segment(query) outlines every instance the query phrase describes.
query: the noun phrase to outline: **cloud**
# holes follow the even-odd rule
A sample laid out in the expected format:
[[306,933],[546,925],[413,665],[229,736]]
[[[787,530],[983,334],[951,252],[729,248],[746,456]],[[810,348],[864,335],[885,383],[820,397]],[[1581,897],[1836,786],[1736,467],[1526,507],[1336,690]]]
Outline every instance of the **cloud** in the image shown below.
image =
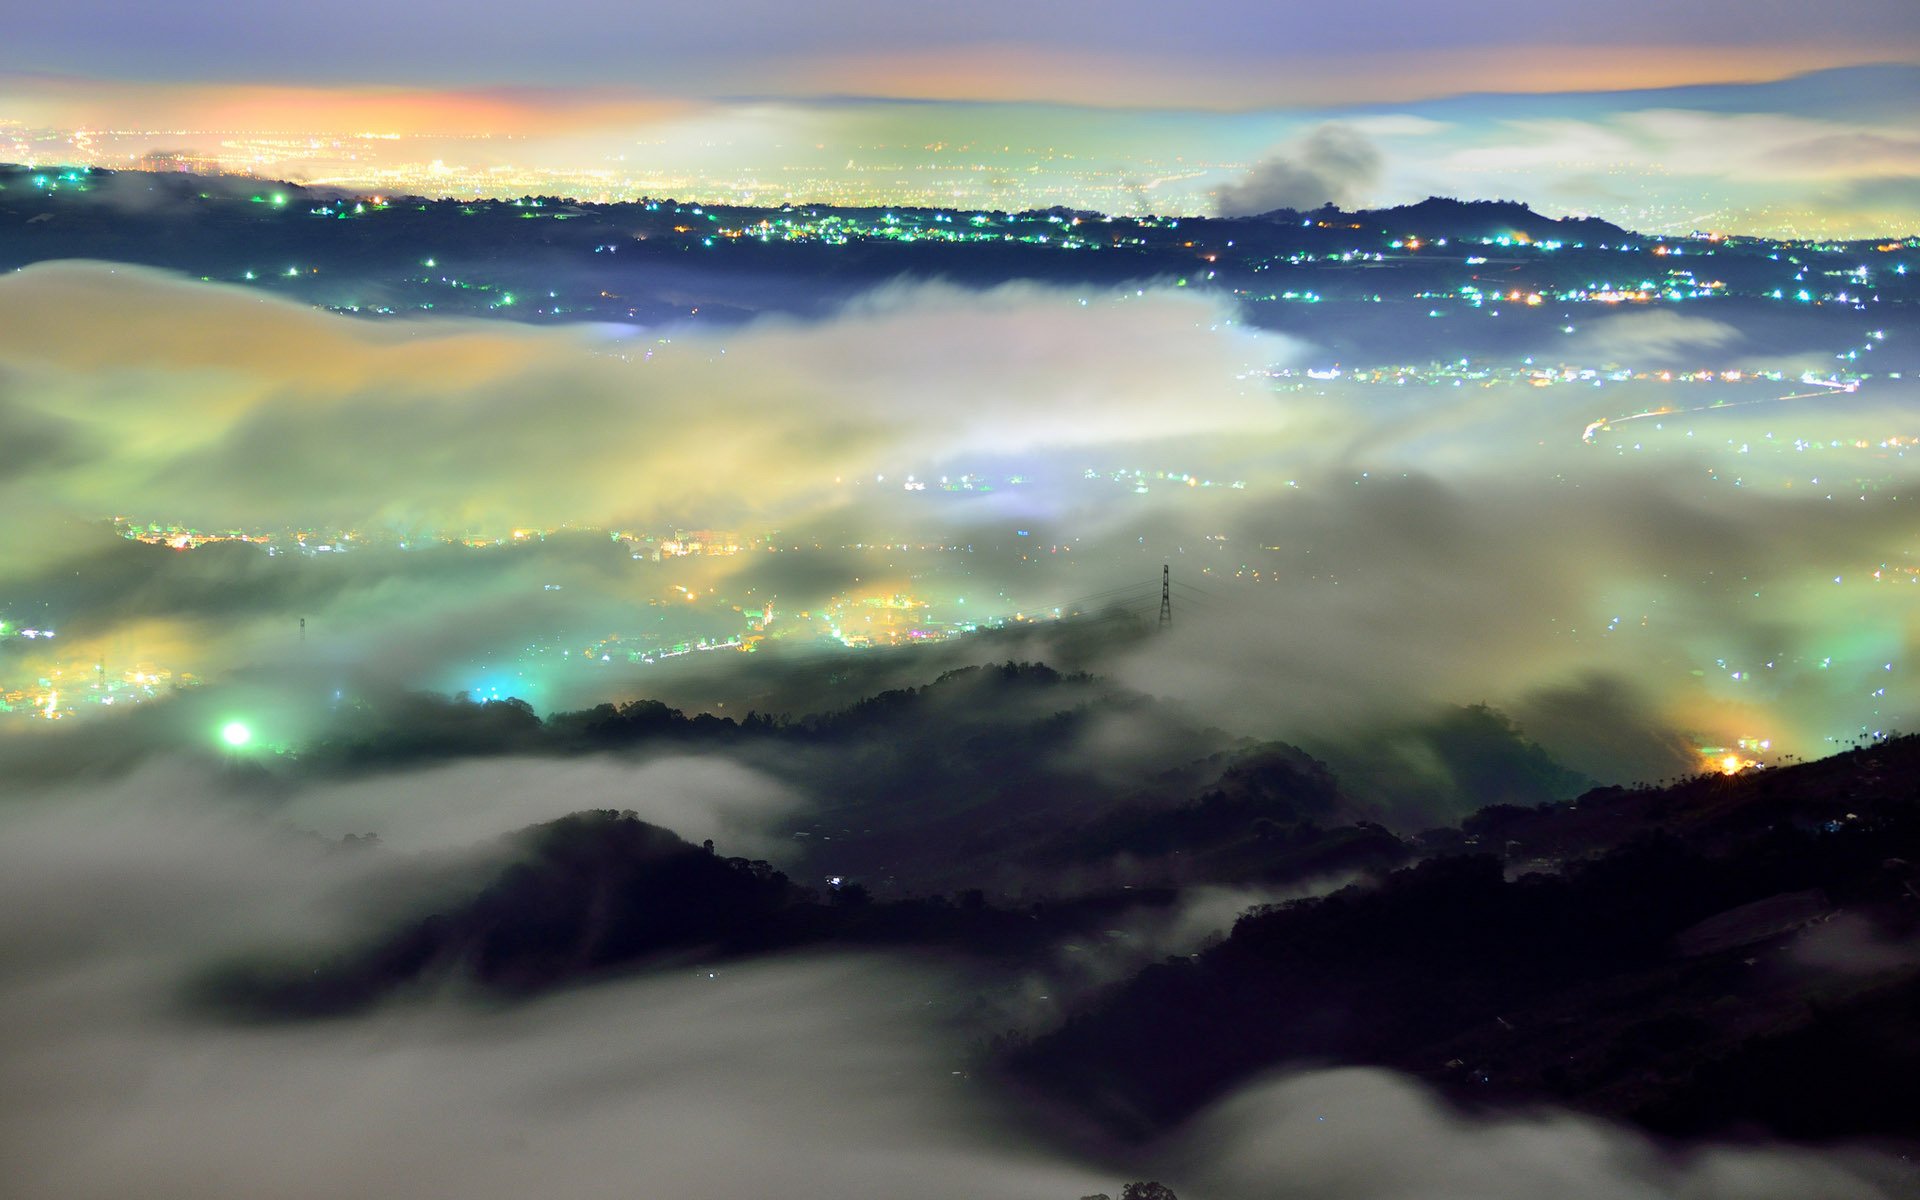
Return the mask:
[[1889,173],[1901,169],[1910,175],[1920,171],[1920,136],[1864,131],[1840,131],[1827,133],[1768,150],[1767,160],[1777,166],[1788,167],[1797,166],[1833,169],[1844,168],[1848,175]]
[[[331,727],[332,711],[410,688],[522,695],[544,711],[643,695],[719,711],[817,712],[972,661],[1036,658],[1100,672],[1237,735],[1332,744],[1481,701],[1543,723],[1542,743],[1607,782],[1677,770],[1676,748],[1754,737],[1801,755],[1911,718],[1916,700],[1883,667],[1907,663],[1904,575],[1877,571],[1904,542],[1905,457],[1871,458],[1877,441],[1909,430],[1910,383],[1880,379],[1856,394],[1800,395],[1765,379],[1660,382],[1652,368],[1779,366],[1835,327],[1755,308],[1608,313],[1520,346],[1544,363],[1633,366],[1641,378],[1492,378],[1437,388],[1272,372],[1323,357],[1298,339],[1251,331],[1192,289],[893,286],[811,320],[775,318],[707,332],[356,321],[126,268],[61,264],[0,279],[1,412],[67,428],[65,457],[21,459],[0,497],[8,548],[0,594],[39,604],[61,640],[0,642],[12,678],[164,666],[218,683],[154,719],[7,746],[16,769],[39,774],[123,762],[136,746],[217,729],[222,704],[284,722],[290,742]],[[915,595],[944,620],[1006,618],[1130,593],[1152,608],[1162,562],[1177,581],[1173,632],[1145,639],[1051,627],[819,667],[812,656],[845,653],[814,616],[831,602]],[[83,525],[116,512],[144,520],[491,533],[568,525],[576,531],[497,548],[349,546],[344,554],[271,556],[245,543],[175,553]],[[731,529],[766,540],[750,554],[657,562],[604,529],[666,533],[677,527]],[[1440,333],[1338,316],[1347,362],[1419,362],[1441,351]],[[779,614],[762,654],[691,655],[679,665],[625,661],[629,647],[738,636],[769,601]],[[1104,745],[1162,754],[1155,740],[1116,723]],[[1588,727],[1558,695],[1606,696]],[[939,478],[969,472],[993,489],[940,491]]]
[[[648,88],[583,86],[578,54],[558,88],[443,88],[409,70],[420,88],[225,84],[209,71],[184,84],[41,75],[0,77],[0,108],[33,126],[87,130],[96,164],[120,166],[151,150],[189,152],[226,170],[385,191],[428,176],[452,194],[558,191],[618,200],[645,194],[793,201],[1039,208],[1061,203],[1125,213],[1215,212],[1221,178],[1254,158],[1279,128],[1331,121],[1381,144],[1382,178],[1362,191],[1366,203],[1416,202],[1429,194],[1518,198],[1659,233],[1709,227],[1729,232],[1858,237],[1893,235],[1915,226],[1916,206],[1836,207],[1831,184],[1910,171],[1912,75],[1884,36],[1846,49],[1805,37],[1777,45],[1544,45],[1444,47],[1434,33],[1411,35],[1400,14],[1373,24],[1329,17],[1327,32],[1370,31],[1363,50],[1276,60],[1273,42],[1300,44],[1297,23],[1245,53],[1192,29],[1199,43],[1178,49],[1159,37],[1150,53],[1087,44],[1084,20],[1061,47],[1007,40],[861,50],[841,42],[807,54],[787,35],[770,55],[743,50],[721,73],[698,55],[674,55],[673,72],[650,72]],[[251,124],[337,136],[223,147],[220,135],[135,132],[238,129]],[[966,167],[936,152],[914,171],[892,171],[892,147],[974,146]],[[1539,28],[1522,14],[1515,20],[1446,23],[1472,43],[1489,27]],[[1560,194],[1555,181],[1570,175],[1605,179],[1595,194]],[[1409,49],[1384,48],[1376,25],[1412,38]],[[619,78],[634,79],[632,54],[620,55]],[[300,61],[311,62],[316,38],[300,38]],[[365,54],[356,53],[354,79],[367,79]],[[1864,25],[1829,18],[1827,29]]]
[[1858,913],[1841,913],[1799,931],[1785,948],[1787,961],[1799,967],[1823,974],[1870,975],[1900,969],[1920,960],[1920,939],[1905,937],[1877,928],[1872,920]]
[[1910,174],[1875,176],[1857,179],[1850,182],[1841,195],[1840,203],[1865,208],[1883,208],[1890,211],[1909,213],[1920,208],[1920,172]]
[[1736,326],[1708,317],[1686,315],[1663,309],[1621,313],[1582,323],[1574,341],[1564,351],[1569,357],[1583,361],[1634,364],[1643,368],[1684,366],[1702,353],[1739,345],[1745,337]]
[[552,761],[513,759],[468,761],[322,786],[304,793],[281,810],[282,818],[330,837],[373,832],[394,849],[408,852],[464,846],[586,809],[633,810],[650,823],[672,829],[690,842],[717,841],[737,856],[772,857],[791,840],[775,831],[775,819],[801,810],[802,798],[784,785],[744,765],[721,757],[669,756],[642,762],[591,757]]
[[1512,716],[1531,739],[1553,748],[1556,757],[1571,769],[1595,780],[1656,780],[1696,773],[1700,766],[1700,753],[1672,723],[1659,715],[1660,704],[1635,681],[1598,672],[1538,689],[1507,706]]
[[[1316,450],[1271,465],[1294,483],[1210,518],[1205,539],[1173,520],[1140,522],[1149,554],[1206,594],[1176,597],[1173,633],[1122,650],[1115,677],[1148,693],[1178,697],[1230,729],[1305,742],[1414,717],[1435,695],[1517,709],[1528,695],[1602,677],[1625,681],[1657,718],[1628,721],[1615,705],[1591,737],[1613,747],[1636,725],[1649,735],[1625,761],[1671,762],[1671,733],[1713,744],[1780,735],[1811,752],[1859,729],[1887,728],[1886,695],[1863,707],[1846,697],[1889,662],[1903,670],[1908,647],[1899,591],[1873,579],[1886,548],[1902,543],[1900,506],[1845,487],[1806,488],[1805,478],[1845,468],[1831,446],[1811,460],[1793,446],[1844,431],[1900,428],[1898,385],[1874,399],[1831,397],[1783,404],[1766,384],[1596,387],[1589,382],[1521,392],[1484,389],[1441,404],[1426,390],[1328,388],[1325,400],[1295,399],[1288,445]],[[1577,414],[1650,412],[1582,445]],[[1845,628],[1861,653],[1828,657]],[[1847,683],[1825,674],[1846,658]],[[1560,720],[1555,733],[1590,736]],[[1745,585],[1729,602],[1725,579]],[[1682,325],[1687,336],[1721,332]]]
[[[1037,511],[1014,490],[935,500],[898,490],[907,474],[992,469],[1010,473],[1085,452],[1106,459],[1143,445],[1277,428],[1283,419],[1245,374],[1301,353],[1297,342],[1241,327],[1217,301],[1161,288],[1113,297],[1023,286],[978,293],[935,284],[884,289],[821,321],[774,319],[715,333],[530,327],[474,322],[373,324],[133,268],[59,263],[0,278],[0,425],[31,433],[40,453],[9,456],[0,521],[10,552],[0,570],[15,618],[59,626],[57,644],[4,643],[15,672],[163,670],[321,695],[377,688],[473,689],[481,667],[538,646],[551,664],[612,632],[690,640],[736,634],[740,608],[677,606],[689,589],[756,610],[773,596],[791,613],[879,573],[863,544],[1004,537]],[[432,544],[407,550],[353,543],[323,566],[233,543],[185,553],[123,541],[97,524],[113,514],[211,529],[355,529],[390,539],[421,533],[506,537],[512,528],[622,528],[658,535],[679,527],[787,531],[820,551],[657,566],[596,531],[487,555]],[[583,705],[641,685],[621,666],[566,692]],[[1011,565],[975,566],[982,589]],[[536,686],[515,666],[510,687]]]
[[[1912,222],[1911,198],[1885,197],[1876,204],[1834,203],[1855,182],[1912,175],[1919,161],[1911,131],[1873,106],[1872,96],[1895,94],[1906,84],[1898,77],[1875,85],[1862,73],[1857,94],[1838,76],[1835,93],[1813,104],[1787,89],[1771,97],[1763,87],[1733,102],[1706,92],[1691,103],[1683,92],[1625,93],[1614,99],[1562,97],[1544,115],[1493,113],[1467,130],[1396,148],[1395,194],[1411,185],[1554,200],[1562,211],[1597,213],[1644,232],[1683,232],[1700,228],[1865,237],[1898,233]],[[1599,181],[1598,190],[1571,192],[1564,179]]]
[[1450,1110],[1408,1081],[1380,1071],[1355,1069],[1298,1074],[1244,1090],[1206,1116],[1192,1132],[1192,1172],[1212,1193],[1253,1196],[1282,1176],[1298,1194],[1387,1200],[1440,1195],[1471,1195],[1496,1200],[1552,1194],[1576,1200],[1612,1200],[1646,1196],[1691,1200],[1780,1200],[1815,1195],[1841,1200],[1873,1200],[1890,1194],[1872,1176],[1891,1179],[1887,1165],[1780,1150],[1711,1147],[1671,1157],[1637,1136],[1583,1117],[1549,1110],[1475,1119]]
[[[207,1021],[177,1005],[179,982],[233,945],[297,947],[390,920],[404,890],[450,886],[440,858],[390,848],[349,852],[295,836],[227,801],[205,781],[158,764],[124,786],[13,796],[0,818],[0,1018],[22,1035],[0,1042],[0,1138],[12,1195],[28,1200],[104,1197],[396,1196],[650,1195],[670,1200],[721,1195],[999,1197],[1068,1200],[1139,1178],[1163,1178],[1183,1195],[1254,1200],[1283,1175],[1301,1194],[1379,1200],[1428,1195],[1715,1198],[1820,1195],[1849,1200],[1887,1195],[1873,1180],[1890,1165],[1870,1156],[1711,1146],[1671,1158],[1641,1137],[1580,1117],[1549,1112],[1473,1118],[1446,1109],[1415,1084],[1378,1071],[1305,1072],[1248,1088],[1158,1145],[1126,1151],[1062,1137],[973,1077],[970,1010],[1004,984],[924,961],[815,955],[712,967],[678,966],[505,1007],[427,995],[362,1017],[296,1026],[233,1027]],[[1226,916],[1243,896],[1205,895],[1145,938],[1156,948]],[[338,800],[352,819],[353,796],[316,791],[311,816]]]
[[1450,122],[1411,113],[1379,113],[1345,118],[1339,123],[1347,129],[1362,136],[1376,138],[1413,138],[1430,137],[1444,133],[1453,128]]
[[1223,186],[1218,192],[1217,209],[1222,216],[1256,215],[1280,209],[1308,210],[1327,204],[1351,208],[1365,203],[1380,178],[1383,159],[1376,145],[1351,125],[1330,123],[1317,127],[1294,144],[1255,165],[1243,178]]
[[1262,404],[1236,381],[1235,371],[1290,354],[1285,339],[1243,331],[1211,301],[1162,292],[1083,305],[1070,295],[1014,285],[985,296],[930,284],[879,293],[837,319],[810,325],[771,319],[730,335],[611,339],[600,333],[475,323],[373,325],[133,268],[57,263],[0,278],[0,363],[18,379],[0,412],[23,428],[62,422],[66,445],[85,444],[89,461],[16,468],[15,497],[72,517],[150,510],[218,528],[238,521],[486,529],[675,519],[782,521],[878,458],[926,459],[1223,431],[1261,424]]

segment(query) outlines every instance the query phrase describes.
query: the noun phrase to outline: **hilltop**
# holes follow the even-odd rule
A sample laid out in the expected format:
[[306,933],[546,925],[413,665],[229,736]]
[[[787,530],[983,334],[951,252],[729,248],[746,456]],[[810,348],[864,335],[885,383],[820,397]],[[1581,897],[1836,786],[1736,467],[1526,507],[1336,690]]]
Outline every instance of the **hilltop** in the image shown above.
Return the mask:
[[[1372,820],[1327,764],[1286,743],[1231,743],[1125,786],[1065,762],[1091,726],[1149,703],[1091,678],[1012,663],[961,671],[812,718],[719,720],[644,701],[540,719],[512,702],[449,708],[432,737],[403,747],[410,761],[490,739],[514,754],[614,752],[721,745],[762,765],[835,763],[840,804],[822,809],[780,863],[728,857],[622,812],[586,813],[525,830],[501,845],[507,864],[452,905],[396,918],[387,932],[316,956],[226,961],[201,978],[199,996],[231,1014],[287,1020],[354,1012],[447,979],[506,999],[675,962],[725,960],[826,945],[944,952],[1018,975],[1073,947],[1109,939],[1130,973],[1101,989],[1059,987],[1059,1018],[999,1031],[990,1063],[997,1079],[1132,1138],[1156,1136],[1266,1069],[1327,1062],[1395,1067],[1481,1106],[1556,1101],[1681,1137],[1762,1131],[1798,1139],[1915,1136],[1920,1112],[1900,1083],[1920,1067],[1920,737],[1896,737],[1823,760],[1649,787],[1595,787],[1570,800],[1487,805],[1456,825],[1398,834]],[[1155,962],[1125,932],[1221,885],[1304,893],[1245,911],[1222,939]],[[361,731],[314,752],[319,770],[391,764],[396,748]],[[1493,756],[1526,777],[1531,751]],[[843,876],[821,874],[834,861],[866,865]]]
[[[1518,202],[1435,198],[1386,210],[1281,210],[1252,218],[1117,216],[1064,208],[1020,212],[802,205],[752,206],[662,197],[601,205],[558,195],[464,200],[365,194],[230,176],[0,166],[0,270],[61,258],[89,258],[152,266],[294,299],[360,318],[467,314],[525,322],[732,323],[766,313],[820,315],[874,286],[902,279],[936,279],[973,288],[1020,282],[1095,289],[1172,285],[1230,297],[1256,325],[1289,329],[1308,322],[1321,342],[1338,348],[1356,320],[1392,320],[1401,339],[1415,336],[1404,315],[1469,317],[1443,325],[1446,356],[1502,345],[1537,311],[1543,330],[1559,330],[1568,305],[1701,302],[1748,305],[1764,317],[1798,296],[1815,312],[1914,300],[1920,273],[1850,277],[1862,257],[1908,252],[1920,242],[1791,243],[1746,239],[1647,237],[1595,219],[1551,219]],[[1791,312],[1803,324],[1817,314],[1796,305]]]
[[1914,1137],[1920,1112],[1904,1083],[1920,1065],[1920,810],[1914,790],[1920,738],[1904,737],[1816,762],[1656,788],[1595,790],[1572,802],[1525,809],[1502,805],[1419,839],[1429,856],[1372,884],[1246,913],[1221,945],[1154,966],[1006,1058],[1012,1074],[1136,1137],[1167,1127],[1257,1071],[1289,1063],[1344,1062],[1390,1066],[1424,1078],[1475,1104],[1555,1100],[1680,1136],[1762,1130],[1789,1138]]

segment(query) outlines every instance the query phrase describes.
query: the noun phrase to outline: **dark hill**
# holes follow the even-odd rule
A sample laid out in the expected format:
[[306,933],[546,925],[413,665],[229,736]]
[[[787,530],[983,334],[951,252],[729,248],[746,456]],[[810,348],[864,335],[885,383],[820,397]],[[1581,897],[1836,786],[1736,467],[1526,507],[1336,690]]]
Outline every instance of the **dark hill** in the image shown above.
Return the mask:
[[1428,237],[1427,230],[1445,231],[1440,235],[1455,238],[1496,238],[1519,231],[1532,240],[1618,244],[1641,240],[1626,229],[1597,218],[1548,218],[1515,200],[1468,201],[1436,196],[1410,205],[1356,212],[1353,218],[1405,233],[1420,233]]
[[1641,240],[1628,230],[1596,218],[1550,218],[1538,213],[1522,202],[1503,200],[1464,200],[1434,196],[1413,204],[1349,212],[1330,205],[1314,210],[1277,209],[1245,220],[1292,226],[1345,229],[1394,237],[1413,235],[1430,240],[1474,241],[1524,238],[1529,241],[1617,245]]
[[1585,854],[1560,870],[1512,876],[1492,854],[1446,853],[1369,886],[1245,914],[1221,946],[1151,968],[1054,1032],[1008,1054],[1011,1074],[1136,1137],[1168,1127],[1257,1072],[1291,1062],[1360,1062],[1408,1070],[1479,1101],[1554,1099],[1680,1134],[1762,1128],[1794,1138],[1876,1134],[1920,1140],[1920,1093],[1896,1084],[1920,1071],[1920,1040],[1912,1034],[1920,973],[1920,812],[1911,765],[1920,755],[1920,741],[1909,738],[1804,766],[1636,792],[1593,794],[1576,806],[1482,814],[1482,829],[1544,842],[1557,821],[1582,832],[1562,843]]
[[419,986],[454,983],[497,998],[523,997],[690,955],[712,961],[820,944],[944,947],[986,956],[1031,956],[1065,938],[1096,936],[1131,908],[1165,906],[1173,894],[1148,890],[1063,902],[997,908],[976,892],[877,903],[860,885],[848,884],[819,893],[796,885],[764,861],[724,857],[622,811],[582,812],[522,831],[509,839],[514,860],[471,898],[335,953],[229,962],[208,973],[193,989],[197,1003],[246,1019],[310,1019],[355,1013]]

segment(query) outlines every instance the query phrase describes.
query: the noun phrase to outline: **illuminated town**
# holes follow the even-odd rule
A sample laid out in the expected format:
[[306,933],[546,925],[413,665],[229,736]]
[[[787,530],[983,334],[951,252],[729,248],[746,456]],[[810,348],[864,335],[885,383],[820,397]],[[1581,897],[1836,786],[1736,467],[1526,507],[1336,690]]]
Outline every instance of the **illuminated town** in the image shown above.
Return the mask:
[[[482,200],[421,200],[400,195],[217,179],[196,187],[187,176],[18,167],[0,170],[0,192],[19,230],[0,251],[17,263],[53,255],[103,221],[131,239],[126,254],[211,281],[240,283],[355,316],[500,314],[524,321],[659,320],[697,318],[701,305],[675,305],[643,284],[647,271],[683,262],[719,276],[752,269],[795,274],[831,266],[835,274],[873,278],[900,271],[961,270],[969,277],[1064,279],[1098,284],[1145,276],[1234,295],[1257,323],[1270,306],[1323,303],[1421,305],[1427,318],[1565,316],[1576,332],[1574,313],[1646,305],[1750,300],[1870,312],[1875,304],[1911,301],[1920,285],[1908,269],[1920,255],[1920,240],[1777,241],[1704,232],[1650,239],[1595,220],[1550,222],[1517,205],[1434,202],[1371,213],[1298,215],[1292,221],[1099,215],[1086,210],[836,209],[816,205],[760,207],[646,199],[607,204],[553,194]],[[148,242],[135,236],[145,216],[115,198],[128,193],[174,198],[191,231]],[[528,234],[527,222],[538,224],[541,253],[503,262],[488,247]],[[705,307],[708,319],[739,319],[742,299],[721,291]]]
[[[1083,565],[1113,554],[1093,531],[1056,530],[1047,541],[1021,530],[992,546],[919,537],[909,532],[939,518],[924,506],[1055,490],[1135,500],[1219,496],[1242,505],[1302,491],[1296,479],[1214,479],[1178,469],[1092,466],[1055,477],[901,470],[836,484],[849,494],[868,493],[901,532],[848,542],[826,534],[712,529],[505,528],[399,532],[380,528],[202,529],[168,521],[111,519],[121,539],[175,551],[232,550],[307,564],[356,555],[517,554],[557,539],[604,539],[632,564],[632,623],[612,630],[554,629],[516,647],[498,645],[441,682],[479,700],[539,692],[574,673],[659,664],[706,653],[797,652],[927,646],[1024,623],[1109,618],[1116,610],[1146,620],[1155,594],[1146,571],[1130,586],[1093,590]],[[1505,405],[1534,406],[1563,391],[1575,404],[1557,430],[1563,445],[1614,460],[1709,451],[1707,483],[1739,489],[1757,502],[1816,486],[1825,500],[1886,501],[1920,435],[1920,425],[1831,439],[1713,437],[1715,418],[1754,405],[1782,405],[1855,395],[1877,379],[1860,359],[1885,343],[1882,330],[1830,355],[1835,369],[1792,379],[1777,369],[1746,366],[1653,371],[1620,365],[1480,361],[1351,368],[1275,368],[1254,376],[1280,396],[1327,395],[1335,388],[1353,404],[1412,390],[1469,388],[1505,397]],[[39,675],[6,680],[0,713],[42,719],[72,717],[152,698],[199,681],[142,659],[130,666],[69,660],[48,652],[57,632],[11,622],[0,631],[32,651]],[[1232,605],[1236,587],[1337,588],[1338,576],[1299,569],[1287,546],[1256,546],[1209,534],[1189,550],[1191,579],[1213,590],[1183,599]],[[828,593],[765,596],[755,589],[753,561],[808,555],[858,564],[863,575],[895,582]],[[1833,656],[1775,655],[1766,659],[1716,656],[1688,665],[1732,696],[1789,673],[1832,670]],[[1816,584],[1875,588],[1920,584],[1920,545],[1908,544]],[[1657,600],[1647,612],[1571,618],[1560,633],[1575,643],[1628,639],[1658,622]],[[1730,772],[1773,761],[1771,739],[1755,734],[1730,747],[1702,741],[1702,763]],[[728,575],[701,587],[675,580],[676,564],[723,563]],[[1015,591],[979,583],[1022,565],[1036,572]],[[1887,702],[1887,684],[1877,683],[1868,699],[1874,713]],[[1582,424],[1572,418],[1596,411],[1611,414]],[[1884,737],[1870,722],[1858,731]]]
[[[1546,404],[1557,440],[1620,459],[1713,448],[1706,481],[1762,495],[1798,487],[1861,502],[1895,487],[1919,428],[1846,428],[1843,436],[1718,436],[1715,419],[1754,406],[1780,410],[1897,385],[1913,368],[1887,354],[1876,314],[1914,302],[1909,272],[1920,238],[1858,242],[1778,241],[1706,233],[1649,239],[1597,221],[1550,222],[1517,205],[1440,202],[1372,213],[1315,212],[1257,219],[1128,217],[1057,208],[1027,212],[721,205],[646,198],[612,205],[550,195],[456,201],[238,180],[49,167],[0,170],[0,203],[16,232],[0,248],[21,263],[52,256],[107,227],[132,236],[129,257],[367,320],[465,315],[530,324],[652,320],[663,325],[599,352],[641,367],[703,352],[686,331],[706,320],[734,326],[754,315],[723,282],[735,269],[809,274],[839,260],[859,279],[985,263],[979,282],[1063,279],[1106,306],[1146,294],[1129,280],[1227,297],[1248,323],[1333,331],[1378,311],[1421,322],[1432,344],[1477,346],[1459,359],[1278,365],[1241,376],[1277,397],[1347,397],[1346,403],[1434,388],[1492,393],[1517,413]],[[634,624],[549,630],[518,646],[495,646],[434,684],[484,697],[504,695],[498,683],[459,687],[463,671],[534,687],[529,671],[659,663],[695,653],[813,645],[855,649],[935,644],[1020,622],[1079,618],[1101,607],[1082,603],[1111,552],[1092,529],[1053,529],[1044,545],[1023,529],[993,547],[937,535],[938,506],[1010,496],[1227,497],[1254,504],[1302,489],[1299,479],[1103,464],[1037,474],[921,462],[833,482],[836,492],[879,508],[892,533],[593,526],[200,528],[157,514],[112,518],[122,538],[181,551],[236,545],[290,561],[447,548],[504,553],[558,536],[607,537],[635,564]],[[1825,365],[1792,372],[1762,360],[1650,368],[1585,346],[1582,331],[1612,312],[1640,310],[1721,311],[1758,305],[1819,315]],[[34,654],[30,678],[8,678],[4,711],[48,719],[135,701],[190,682],[123,648],[112,668]],[[695,588],[662,576],[673,563],[776,555],[849,557],[889,585],[767,597],[750,582]],[[1195,545],[1195,579],[1308,588],[1339,581],[1211,534]],[[651,288],[653,272],[688,259],[717,287],[707,302],[674,302]],[[1851,572],[1874,583],[1920,580],[1908,546]],[[1566,348],[1517,356],[1498,341],[1511,325]],[[502,237],[526,238],[538,226],[539,253],[506,259],[485,249]],[[1569,614],[1564,637],[1624,635],[1616,614],[1599,629]],[[139,237],[140,222],[163,217],[206,232]],[[1737,685],[1760,667],[1714,656],[1711,669]],[[1016,588],[980,585],[1011,566],[1039,572]],[[148,213],[119,199],[131,190],[170,198]],[[774,291],[760,296],[759,309],[814,303]],[[1154,598],[1145,583],[1127,598],[1141,608]]]

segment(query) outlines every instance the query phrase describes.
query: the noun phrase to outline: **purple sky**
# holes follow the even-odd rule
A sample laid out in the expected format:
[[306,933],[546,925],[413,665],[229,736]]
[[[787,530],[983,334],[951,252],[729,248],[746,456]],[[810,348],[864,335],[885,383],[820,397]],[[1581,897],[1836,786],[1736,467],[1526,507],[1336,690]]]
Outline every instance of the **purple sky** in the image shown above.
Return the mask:
[[[1355,203],[1401,202],[1434,193],[1527,198],[1556,211],[1594,211],[1642,228],[1873,234],[1920,227],[1920,71],[1847,70],[1877,63],[1920,65],[1920,20],[1913,0],[1616,0],[1608,4],[1506,0],[1353,0],[1337,5],[1224,0],[1200,7],[1124,0],[982,0],[936,7],[857,0],[745,0],[725,7],[580,0],[560,8],[515,0],[336,0],[305,4],[236,4],[228,0],[69,0],[17,8],[0,21],[0,157],[129,165],[148,149],[207,151],[223,167],[376,187],[432,188],[444,159],[455,191],[510,166],[516,187],[663,189],[736,196],[765,179],[798,180],[796,194],[891,204],[929,199],[876,177],[872,164],[957,146],[1028,173],[1018,203],[1204,212],[1261,171],[1293,179],[1320,123],[1350,121],[1372,168],[1328,191]],[[470,138],[464,143],[354,145],[344,157],[301,159],[287,141],[370,132]],[[66,136],[74,130],[141,131],[115,139]],[[961,188],[943,202],[985,202]]]
[[[1546,47],[1696,49],[1703,69],[1746,55],[1758,74],[1787,74],[1795,51],[1807,69],[1852,60],[1911,58],[1920,45],[1920,19],[1911,0],[1836,0],[1816,5],[1782,0],[1619,0],[1606,4],[1505,0],[1354,0],[1338,5],[1277,4],[1267,0],[1224,0],[1200,7],[1122,0],[982,0],[939,6],[848,0],[745,0],[729,5],[636,5],[627,0],[582,0],[559,7],[505,0],[339,0],[310,4],[235,4],[228,0],[172,0],[163,4],[130,4],[123,0],[75,0],[17,7],[5,20],[0,69],[146,81],[404,84],[437,87],[612,85],[674,95],[734,94],[766,84],[796,95],[869,90],[882,77],[863,65],[873,61],[961,60],[982,78],[981,92],[1003,99],[1069,98],[1007,94],[1018,86],[992,76],[995,59],[1029,64],[1037,88],[1048,71],[1082,64],[1154,75],[1157,101],[1178,102],[1182,79],[1210,106],[1232,106],[1209,79],[1245,77],[1249,106],[1261,102],[1258,71],[1333,57],[1378,71],[1378,86],[1393,91],[1405,55],[1449,56],[1478,64],[1480,52]],[[1539,66],[1521,54],[1501,66],[1463,67],[1459,90],[1511,90],[1502,75]],[[895,95],[911,80],[887,79]]]

